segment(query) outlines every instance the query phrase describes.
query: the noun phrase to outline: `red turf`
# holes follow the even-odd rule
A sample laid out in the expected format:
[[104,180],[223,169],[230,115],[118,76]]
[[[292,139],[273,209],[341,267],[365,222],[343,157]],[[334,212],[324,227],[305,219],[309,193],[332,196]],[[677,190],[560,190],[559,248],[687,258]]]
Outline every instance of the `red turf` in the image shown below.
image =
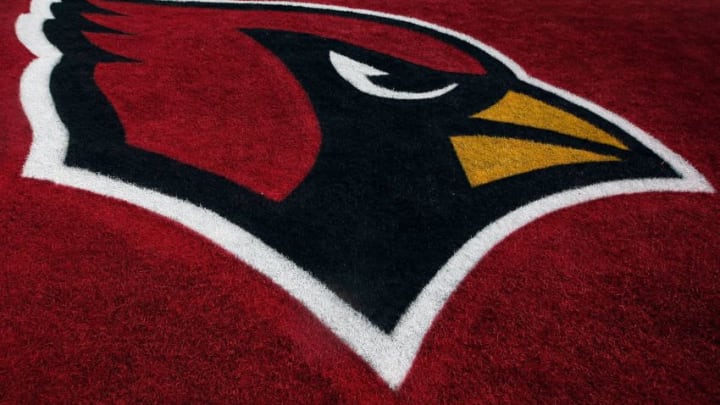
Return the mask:
[[[720,400],[720,260],[719,253],[720,205],[717,195],[655,193],[607,199],[556,212],[522,229],[498,246],[462,284],[433,326],[403,387],[391,392],[371,370],[299,304],[265,278],[199,236],[167,220],[129,204],[19,176],[32,136],[17,96],[19,76],[32,57],[16,40],[13,21],[28,8],[28,0],[11,0],[0,11],[3,98],[0,102],[0,400],[6,402],[174,402],[349,403],[640,402],[714,403]],[[720,72],[717,23],[720,9],[714,2],[615,2],[604,5],[570,1],[497,3],[357,0],[341,4],[408,15],[440,24],[479,38],[516,60],[534,76],[583,96],[629,119],[687,159],[717,187],[720,152],[717,139]]]

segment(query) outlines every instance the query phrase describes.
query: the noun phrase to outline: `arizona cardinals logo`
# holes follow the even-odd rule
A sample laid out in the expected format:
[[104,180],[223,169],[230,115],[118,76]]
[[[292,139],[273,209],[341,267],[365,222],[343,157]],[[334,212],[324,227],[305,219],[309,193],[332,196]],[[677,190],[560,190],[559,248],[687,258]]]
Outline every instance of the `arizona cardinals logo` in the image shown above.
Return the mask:
[[400,386],[432,321],[455,288],[491,248],[516,229],[554,210],[605,196],[658,190],[708,192],[713,188],[689,164],[647,134],[600,107],[530,77],[504,55],[460,33],[409,18],[341,7],[296,3],[118,0],[37,1],[18,23],[18,36],[38,58],[27,68],[22,81],[22,102],[35,132],[23,176],[47,180],[128,201],[172,219],[200,233],[272,279],[301,302],[373,367],[393,387]]

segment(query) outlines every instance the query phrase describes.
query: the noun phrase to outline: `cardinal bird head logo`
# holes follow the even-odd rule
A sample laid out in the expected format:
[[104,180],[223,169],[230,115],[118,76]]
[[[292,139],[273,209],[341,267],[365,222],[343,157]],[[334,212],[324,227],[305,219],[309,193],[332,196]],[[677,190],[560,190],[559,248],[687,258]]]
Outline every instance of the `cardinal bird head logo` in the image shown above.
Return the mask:
[[350,8],[303,3],[143,0],[34,0],[31,11],[18,19],[17,36],[38,57],[25,69],[20,97],[35,134],[22,175],[127,201],[187,226],[258,270],[298,299],[395,389],[403,382],[426,332],[450,294],[491,248],[522,226],[552,211],[598,198],[647,191],[712,192],[712,187],[690,164],[634,125],[594,104],[528,76],[516,63],[470,36],[412,18]]

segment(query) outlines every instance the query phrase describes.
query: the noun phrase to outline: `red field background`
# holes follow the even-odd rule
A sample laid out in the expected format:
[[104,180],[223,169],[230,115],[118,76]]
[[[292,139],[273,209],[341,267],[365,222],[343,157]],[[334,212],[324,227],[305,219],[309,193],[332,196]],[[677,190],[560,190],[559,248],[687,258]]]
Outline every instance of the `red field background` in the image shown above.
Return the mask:
[[[515,403],[542,402],[625,403],[629,402],[716,403],[720,400],[720,204],[717,194],[655,193],[608,198],[552,213],[513,234],[488,255],[453,295],[428,334],[407,379],[397,392],[391,391],[374,372],[303,307],[266,278],[191,231],[141,208],[79,190],[19,177],[32,137],[18,98],[19,76],[32,58],[15,37],[14,20],[29,8],[29,0],[8,0],[0,9],[0,96],[0,403],[60,402],[347,403]],[[538,78],[590,100],[630,120],[689,161],[716,187],[720,186],[720,5],[714,1],[501,1],[357,0],[331,3],[407,15],[464,32],[500,50]]]

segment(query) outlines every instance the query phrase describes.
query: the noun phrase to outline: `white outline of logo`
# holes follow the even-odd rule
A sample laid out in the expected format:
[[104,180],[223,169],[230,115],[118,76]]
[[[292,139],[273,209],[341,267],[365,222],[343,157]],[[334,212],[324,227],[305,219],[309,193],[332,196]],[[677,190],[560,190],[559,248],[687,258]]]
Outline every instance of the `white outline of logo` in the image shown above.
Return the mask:
[[49,88],[50,75],[63,54],[47,40],[42,30],[43,22],[53,18],[49,6],[60,0],[32,0],[29,13],[21,15],[16,22],[16,32],[19,39],[37,58],[28,65],[21,78],[21,102],[33,130],[32,145],[22,173],[24,177],[47,181],[96,193],[126,201],[171,219],[201,234],[268,277],[302,303],[357,354],[368,363],[393,390],[400,387],[412,365],[427,331],[449,297],[465,277],[488,252],[510,234],[538,218],[557,210],[604,197],[653,191],[698,192],[711,193],[715,191],[705,178],[684,159],[670,150],[657,140],[624,119],[591,102],[529,76],[521,67],[498,51],[464,34],[412,18],[367,10],[308,3],[262,1],[204,0],[161,0],[159,2],[272,5],[303,9],[322,9],[379,17],[413,24],[455,37],[477,47],[505,63],[520,80],[555,94],[587,109],[612,122],[667,161],[683,177],[676,179],[657,178],[611,181],[565,191],[542,198],[510,212],[479,231],[443,266],[421,292],[403,315],[391,334],[386,334],[301,268],[246,231],[213,212],[185,201],[82,169],[68,167],[63,164],[68,142],[68,132],[58,116]]

